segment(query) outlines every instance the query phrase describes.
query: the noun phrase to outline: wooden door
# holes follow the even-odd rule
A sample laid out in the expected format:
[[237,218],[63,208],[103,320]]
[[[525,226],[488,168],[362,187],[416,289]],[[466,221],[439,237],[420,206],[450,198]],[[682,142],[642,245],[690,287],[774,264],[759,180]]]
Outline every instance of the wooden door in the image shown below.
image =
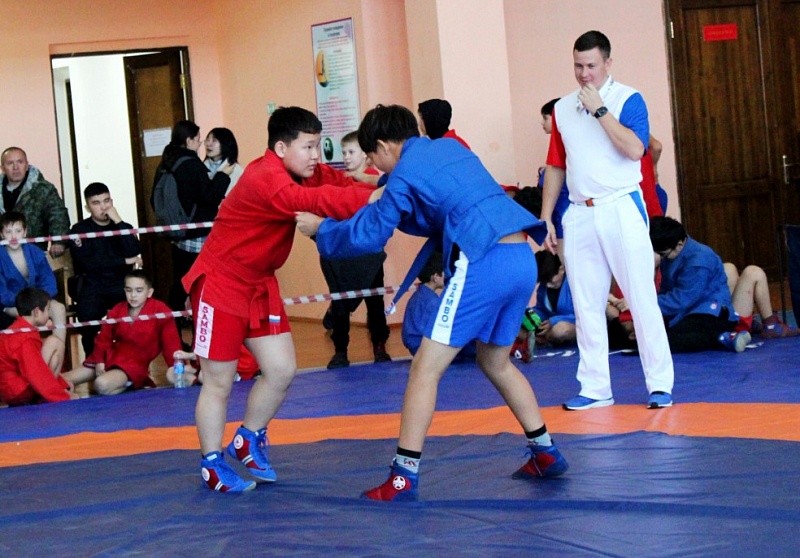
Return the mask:
[[[160,129],[171,129],[176,122],[183,119],[192,119],[192,107],[189,83],[188,56],[186,48],[172,48],[153,54],[128,56],[124,57],[136,194],[138,219],[141,226],[155,226],[155,216],[150,202],[155,173],[161,158],[161,153],[146,153],[145,135]],[[155,297],[167,301],[172,277],[171,254],[171,243],[155,234],[147,234],[140,237],[145,270],[149,273],[154,283]]]
[[781,209],[782,223],[800,225],[800,204],[797,199],[800,195],[800,0],[781,0],[774,8],[776,12],[774,20],[780,22],[780,30],[777,41],[781,46],[775,50],[775,57],[779,64],[776,74],[779,91],[780,128],[783,135],[779,151],[781,159],[781,193],[779,204]]
[[[796,13],[799,0],[667,0],[667,9],[679,184],[682,220],[691,236],[715,249],[724,261],[730,261],[741,267],[751,263],[761,266],[774,277],[777,273],[776,231],[778,224],[796,219],[799,195],[784,184],[782,155],[790,152],[790,114],[797,116],[797,47],[792,61],[787,43],[791,36],[796,41],[800,29],[785,18],[788,13]],[[786,72],[790,65],[794,69],[793,93],[790,77],[778,75]]]

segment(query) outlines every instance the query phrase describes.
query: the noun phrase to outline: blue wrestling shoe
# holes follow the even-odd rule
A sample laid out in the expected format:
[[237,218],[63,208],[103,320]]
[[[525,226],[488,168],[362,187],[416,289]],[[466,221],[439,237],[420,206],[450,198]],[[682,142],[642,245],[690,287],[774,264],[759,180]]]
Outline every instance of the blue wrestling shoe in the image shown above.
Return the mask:
[[612,398],[598,400],[578,395],[565,403],[561,406],[566,410],[585,410],[595,408],[610,406],[614,404],[614,399]]
[[674,404],[670,393],[659,391],[655,391],[650,394],[647,405],[647,408],[652,409],[656,409],[670,407]]
[[228,454],[237,459],[246,466],[249,473],[254,476],[267,482],[274,482],[278,479],[270,464],[267,454],[268,443],[266,433],[266,428],[253,432],[243,427],[239,427],[232,442],[227,447]]
[[552,477],[561,475],[567,471],[569,466],[565,459],[555,445],[549,446],[542,446],[529,443],[526,454],[529,458],[525,465],[512,474],[513,479]]
[[201,475],[205,486],[212,490],[227,493],[232,493],[243,492],[253,490],[256,486],[255,481],[245,481],[225,462],[224,457],[221,452],[211,452],[201,460]]
[[384,483],[379,486],[362,493],[361,498],[382,501],[418,501],[418,483],[419,475],[393,462],[388,479]]
[[735,330],[731,332],[721,333],[718,339],[722,346],[728,350],[738,353],[743,352],[748,344],[749,344],[752,338],[749,332],[745,331],[736,332]]

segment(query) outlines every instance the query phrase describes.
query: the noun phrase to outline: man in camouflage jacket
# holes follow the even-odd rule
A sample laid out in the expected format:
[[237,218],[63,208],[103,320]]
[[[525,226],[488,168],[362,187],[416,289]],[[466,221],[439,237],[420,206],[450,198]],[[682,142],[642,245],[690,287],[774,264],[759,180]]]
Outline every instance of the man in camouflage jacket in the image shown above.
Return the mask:
[[[0,160],[2,167],[0,178],[3,193],[0,197],[0,214],[13,210],[23,213],[27,221],[28,237],[60,235],[68,234],[70,226],[68,212],[54,185],[46,180],[38,169],[28,164],[26,153],[19,147],[10,147],[3,151]],[[65,242],[53,242],[50,248],[50,256],[57,257],[64,253]],[[46,251],[48,243],[38,243],[39,247]]]

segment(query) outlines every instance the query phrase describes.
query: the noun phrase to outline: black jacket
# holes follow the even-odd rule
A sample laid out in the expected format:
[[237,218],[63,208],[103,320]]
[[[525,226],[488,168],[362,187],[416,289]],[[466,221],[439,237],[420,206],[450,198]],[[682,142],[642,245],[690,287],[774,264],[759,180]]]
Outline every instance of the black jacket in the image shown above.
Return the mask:
[[[212,180],[209,176],[208,170],[194,151],[178,146],[168,145],[164,150],[161,162],[154,181],[154,187],[160,173],[161,169],[170,169],[180,157],[188,156],[190,159],[181,163],[174,172],[179,198],[186,214],[190,216],[193,206],[197,205],[197,210],[192,221],[196,223],[210,221],[215,219],[220,204],[224,198],[230,182],[230,177],[225,173],[217,172]],[[209,229],[199,229],[195,231],[187,231],[186,238],[196,238],[208,235]]]

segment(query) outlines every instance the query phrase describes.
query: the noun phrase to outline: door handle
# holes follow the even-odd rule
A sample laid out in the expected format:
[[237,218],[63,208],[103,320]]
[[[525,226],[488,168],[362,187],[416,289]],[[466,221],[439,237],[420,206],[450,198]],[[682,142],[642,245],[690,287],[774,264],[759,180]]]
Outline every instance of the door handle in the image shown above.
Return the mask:
[[798,179],[797,173],[793,173],[791,169],[796,168],[800,168],[800,163],[790,163],[786,154],[782,156],[783,171],[784,177],[784,184],[789,185],[793,179]]

